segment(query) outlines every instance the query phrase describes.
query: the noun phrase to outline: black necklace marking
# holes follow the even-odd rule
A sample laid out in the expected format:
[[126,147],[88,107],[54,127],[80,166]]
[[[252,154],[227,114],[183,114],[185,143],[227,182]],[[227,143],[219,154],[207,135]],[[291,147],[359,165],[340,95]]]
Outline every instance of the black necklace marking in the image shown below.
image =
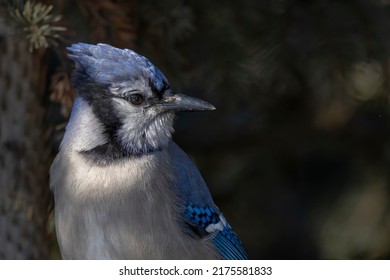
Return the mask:
[[128,154],[130,153],[127,152],[122,150],[117,143],[105,143],[107,144],[100,145],[92,149],[79,152],[87,159],[97,165],[101,165],[104,166],[130,157],[135,155]]
[[140,152],[142,153],[131,153],[122,149],[118,143],[114,142],[115,143],[109,142],[89,150],[81,151],[80,152],[87,160],[97,165],[104,166],[121,161],[121,160],[138,157],[156,152],[163,150],[161,149],[152,149],[145,151]]

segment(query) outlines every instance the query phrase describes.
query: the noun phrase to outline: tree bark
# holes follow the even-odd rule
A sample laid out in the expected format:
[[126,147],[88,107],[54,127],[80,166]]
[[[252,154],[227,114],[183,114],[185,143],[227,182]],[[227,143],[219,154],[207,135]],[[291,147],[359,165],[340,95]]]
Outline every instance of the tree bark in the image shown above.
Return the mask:
[[45,77],[45,71],[42,57],[28,52],[28,46],[26,40],[20,40],[11,27],[5,25],[4,21],[0,21],[0,259],[44,259],[48,257],[49,241],[47,231],[49,192],[48,184],[49,152],[46,129],[44,121],[45,111],[43,104],[44,96],[44,83],[39,80]]

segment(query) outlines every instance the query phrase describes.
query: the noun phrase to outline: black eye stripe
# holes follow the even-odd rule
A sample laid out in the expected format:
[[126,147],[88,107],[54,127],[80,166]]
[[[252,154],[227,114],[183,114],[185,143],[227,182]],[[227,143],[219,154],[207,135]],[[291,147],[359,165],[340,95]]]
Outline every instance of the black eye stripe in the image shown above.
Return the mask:
[[164,81],[163,84],[164,85],[160,88],[157,88],[154,83],[150,80],[149,81],[149,85],[154,95],[161,99],[162,97],[162,96],[166,90],[170,89],[170,87],[168,83]]
[[165,92],[166,90],[170,89],[170,86],[166,83],[164,83],[163,85],[163,89],[162,87],[161,92]]

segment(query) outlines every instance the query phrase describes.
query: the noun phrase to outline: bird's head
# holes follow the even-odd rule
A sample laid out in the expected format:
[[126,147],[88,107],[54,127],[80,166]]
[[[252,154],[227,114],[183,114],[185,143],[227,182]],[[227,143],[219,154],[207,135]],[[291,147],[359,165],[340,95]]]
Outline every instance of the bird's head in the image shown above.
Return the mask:
[[122,153],[127,154],[140,154],[162,149],[168,145],[173,129],[174,113],[178,111],[198,111],[215,109],[212,105],[204,101],[181,94],[177,94],[172,91],[167,79],[158,68],[153,65],[148,59],[128,49],[120,49],[104,44],[91,45],[78,42],[67,49],[72,53],[68,56],[73,59],[76,65],[73,77],[73,83],[80,99],[86,101],[91,108],[94,115],[101,125],[106,145],[112,145]]

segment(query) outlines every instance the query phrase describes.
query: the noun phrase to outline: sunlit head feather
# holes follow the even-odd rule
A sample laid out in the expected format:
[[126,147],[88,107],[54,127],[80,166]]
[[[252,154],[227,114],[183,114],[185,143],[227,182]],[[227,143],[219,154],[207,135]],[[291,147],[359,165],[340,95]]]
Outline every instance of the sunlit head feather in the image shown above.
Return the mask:
[[109,85],[126,81],[135,81],[143,79],[153,83],[156,88],[161,88],[164,84],[168,84],[168,80],[159,69],[155,66],[146,58],[128,49],[119,49],[106,44],[99,44],[95,45],[79,43],[67,48],[71,52],[68,56],[76,62],[76,67],[74,76],[75,80],[75,85],[78,86],[77,82],[84,82],[92,78],[94,82],[103,85]]

